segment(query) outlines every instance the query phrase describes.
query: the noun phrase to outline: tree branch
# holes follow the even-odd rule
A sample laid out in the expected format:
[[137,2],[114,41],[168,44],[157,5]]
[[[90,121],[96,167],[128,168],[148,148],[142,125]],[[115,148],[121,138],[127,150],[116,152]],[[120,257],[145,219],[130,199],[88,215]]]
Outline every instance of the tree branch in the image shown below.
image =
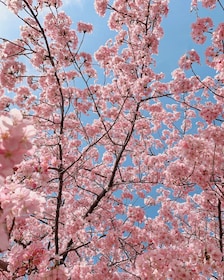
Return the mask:
[[5,261],[1,260],[0,261],[0,270],[3,271],[8,271],[8,267],[9,263]]
[[123,145],[114,164],[114,165],[108,186],[98,195],[96,199],[91,205],[85,214],[84,217],[85,219],[89,214],[93,213],[94,209],[96,208],[101,200],[112,187],[114,183],[114,179],[121,159],[124,151],[125,151],[127,145],[133,133],[138,111],[140,106],[140,103],[138,103],[136,109],[135,113],[134,118],[132,121],[132,125],[131,130],[127,135]]
[[224,234],[222,226],[222,214],[221,205],[221,201],[222,200],[218,199],[218,216],[219,232],[219,242],[220,250],[223,254],[223,234]]

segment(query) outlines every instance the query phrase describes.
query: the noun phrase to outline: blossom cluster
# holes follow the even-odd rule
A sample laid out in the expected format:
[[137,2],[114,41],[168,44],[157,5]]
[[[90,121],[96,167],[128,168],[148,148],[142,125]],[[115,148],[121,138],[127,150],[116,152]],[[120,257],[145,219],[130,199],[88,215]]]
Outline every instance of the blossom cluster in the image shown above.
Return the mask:
[[206,40],[206,35],[205,37],[204,33],[209,31],[213,26],[213,23],[211,18],[207,17],[205,18],[198,18],[196,22],[192,24],[192,37],[195,42],[199,44],[203,44]]
[[105,15],[108,2],[108,0],[95,0],[95,8],[97,12],[100,16],[104,16]]
[[206,122],[210,124],[213,120],[215,120],[218,116],[222,114],[223,108],[222,110],[222,105],[216,104],[211,104],[208,102],[201,110],[200,115],[204,118]]
[[[0,118],[0,180],[1,184],[0,191],[1,189],[0,200],[0,230],[1,238],[0,251],[7,249],[8,243],[8,238],[6,221],[6,217],[9,213],[19,215],[25,212],[29,212],[28,208],[33,208],[33,203],[36,198],[29,191],[25,192],[21,189],[17,189],[17,185],[14,185],[14,189],[10,190],[7,186],[6,181],[6,177],[13,174],[16,167],[23,159],[24,154],[32,148],[31,138],[35,133],[34,126],[30,125],[28,121],[24,119],[20,111],[16,109],[12,109],[8,115],[2,115]],[[26,199],[30,197],[35,199]],[[22,203],[26,201],[26,204]],[[37,207],[37,203],[35,207]]]
[[[0,110],[5,110],[11,103],[32,116],[34,128],[16,108],[0,117],[0,214],[0,279],[61,279],[103,279],[119,280],[128,279],[207,279],[215,275],[217,279],[223,276],[222,220],[223,206],[224,132],[223,127],[223,83],[224,79],[223,54],[224,24],[219,24],[217,29],[210,18],[199,18],[199,11],[192,27],[192,35],[195,42],[203,45],[207,35],[212,40],[204,46],[189,50],[179,61],[179,68],[173,71],[171,81],[165,81],[165,74],[157,72],[157,59],[155,55],[159,54],[159,43],[164,34],[162,19],[169,14],[169,0],[148,1],[144,0],[94,0],[96,12],[101,16],[107,15],[109,29],[113,31],[110,39],[96,50],[95,55],[85,52],[82,47],[84,37],[93,30],[93,25],[79,21],[75,31],[72,19],[58,7],[68,1],[56,0],[3,0],[7,7],[23,20],[19,38],[14,41],[3,39],[0,48]],[[205,62],[217,72],[216,76],[200,77],[193,65]],[[216,0],[192,0],[192,9],[196,11],[198,2],[204,7],[213,8]],[[31,141],[36,129],[34,154]],[[199,50],[205,48],[205,60]],[[11,93],[4,96],[7,90]]]
[[82,33],[80,32],[87,33],[91,33],[93,31],[93,27],[92,24],[87,23],[79,22],[77,26],[77,28],[78,32]]
[[181,69],[185,69],[186,70],[190,69],[193,62],[200,63],[200,58],[197,52],[193,49],[191,50],[186,54],[181,57],[179,61],[179,65]]
[[[7,0],[7,5],[10,10],[16,14],[18,14],[19,11],[23,9],[25,5],[24,4],[22,0]],[[49,0],[47,1],[43,0],[39,0],[38,3],[39,7],[42,8],[45,6],[51,7],[50,6],[58,7],[62,6],[62,1],[60,0]],[[26,5],[31,5],[33,4],[33,0],[27,0],[26,3]]]
[[16,109],[12,109],[9,114],[9,116],[1,116],[0,119],[0,177],[3,178],[13,173],[13,168],[23,160],[23,156],[26,152],[32,148],[32,145],[30,139],[35,134],[35,130],[33,126],[28,123],[26,119],[25,121],[20,111]]

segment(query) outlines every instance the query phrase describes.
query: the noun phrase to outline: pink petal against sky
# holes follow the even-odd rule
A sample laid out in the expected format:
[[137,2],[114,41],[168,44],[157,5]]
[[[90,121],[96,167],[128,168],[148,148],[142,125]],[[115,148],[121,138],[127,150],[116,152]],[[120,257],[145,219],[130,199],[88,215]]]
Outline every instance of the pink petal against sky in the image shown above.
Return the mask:
[[[100,19],[94,10],[93,1],[41,0],[0,0],[0,32],[1,42],[0,93],[10,95],[11,101],[0,106],[3,116],[2,127],[2,162],[6,165],[3,178],[12,173],[0,187],[0,221],[6,221],[0,229],[7,252],[3,253],[5,267],[9,266],[11,279],[21,276],[25,279],[93,279],[199,279],[224,275],[220,265],[223,260],[223,191],[223,90],[223,72],[220,68],[223,55],[223,25],[217,26],[222,20],[218,8],[206,13],[199,2],[199,10],[190,12],[190,1],[170,1],[168,18],[162,18],[168,13],[167,0],[95,0],[99,15],[104,13],[105,2],[114,3],[112,8],[109,4],[106,16]],[[21,22],[4,9],[3,2],[7,2],[14,11],[24,2],[24,9],[19,16],[25,17],[26,8],[32,18],[25,19],[19,36]],[[207,67],[204,52],[207,47],[218,47],[217,55],[207,55]],[[49,6],[50,14],[44,8],[41,12],[30,2]],[[212,26],[210,15],[214,18],[214,32],[203,34]],[[11,120],[6,119],[8,109],[16,107],[21,109],[22,115],[14,108],[9,115]],[[109,21],[110,28],[119,32],[111,31],[107,26],[110,8],[113,12]],[[215,0],[202,0],[204,6],[213,4]],[[205,34],[209,38],[205,45],[197,44],[197,40],[204,42]],[[56,7],[63,1],[65,10],[61,12]],[[78,48],[78,36],[81,40],[85,36],[83,45]],[[70,30],[71,18],[73,23],[72,28],[78,31]],[[9,233],[9,241],[5,233],[7,229]],[[192,36],[192,25],[196,21]],[[0,257],[0,279],[2,265]],[[28,140],[34,135],[33,142]],[[17,39],[16,43],[9,40]],[[28,124],[32,121],[33,127]]]
[[[161,40],[158,57],[156,58],[157,62],[157,68],[159,72],[161,71],[167,73],[167,79],[171,78],[170,74],[178,65],[179,58],[188,50],[193,48],[197,48],[197,45],[191,40],[191,25],[197,16],[194,12],[190,12],[190,1],[170,1],[170,12],[167,18],[164,18],[163,25],[165,35]],[[94,25],[94,32],[86,37],[84,43],[84,47],[87,52],[93,53],[110,38],[115,33],[108,29],[107,25],[108,17],[107,13],[104,18],[100,18],[95,12],[93,2],[86,0],[77,0],[73,1],[69,0],[63,0],[63,8],[68,15],[72,18],[75,29],[78,21],[90,23]],[[0,12],[0,37],[5,37],[13,39],[19,34],[19,27],[21,24],[20,20],[14,16],[11,12],[2,5]],[[220,9],[206,10],[201,7],[200,6],[199,17],[210,16],[217,22],[220,22],[222,16]],[[203,66],[200,70],[205,76],[208,75],[209,67]],[[201,45],[197,49],[201,50]],[[204,66],[204,60],[202,64]]]

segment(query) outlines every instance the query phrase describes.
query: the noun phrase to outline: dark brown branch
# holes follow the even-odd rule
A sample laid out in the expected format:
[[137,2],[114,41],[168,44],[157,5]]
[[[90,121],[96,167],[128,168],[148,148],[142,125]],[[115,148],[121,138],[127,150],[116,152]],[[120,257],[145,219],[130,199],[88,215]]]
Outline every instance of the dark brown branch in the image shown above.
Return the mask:
[[133,121],[132,120],[132,125],[131,130],[127,135],[123,145],[120,151],[114,164],[114,165],[108,186],[98,195],[96,199],[91,205],[85,214],[84,217],[85,219],[89,214],[93,213],[93,212],[98,205],[102,198],[110,191],[114,184],[114,179],[119,166],[120,161],[128,143],[133,133],[138,111],[140,106],[140,103],[138,103],[136,109]]
[[217,94],[217,93],[203,82],[198,76],[194,70],[191,64],[191,70],[194,75],[199,82],[200,82],[203,87],[207,89],[216,96],[221,97],[222,99],[222,95]]
[[[94,211],[94,210],[98,205],[101,200],[111,188],[112,188],[113,184],[117,169],[118,169],[119,163],[120,161],[127,144],[124,144],[115,162],[113,169],[107,189],[103,189],[101,193],[98,195],[96,199],[92,204],[86,213],[85,212],[84,218],[85,218]],[[128,133],[126,140],[129,139],[130,139],[130,135]],[[128,143],[127,140],[126,143]]]
[[222,212],[221,205],[221,201],[222,200],[218,199],[218,217],[219,233],[219,242],[220,250],[223,254],[223,234],[224,234],[222,226]]
[[224,7],[220,0],[217,0],[217,1],[222,9],[224,10]]
[[1,260],[0,261],[0,271],[8,271],[8,267],[9,263],[5,261]]
[[[58,143],[59,155],[59,159],[61,163],[58,170],[59,178],[58,194],[57,198],[57,202],[55,218],[55,238],[54,236],[55,244],[55,254],[58,255],[59,251],[59,228],[60,210],[62,203],[63,183],[64,179],[63,164],[62,165],[63,159],[63,151],[61,143]],[[43,37],[47,50],[50,61],[53,68],[55,69],[55,64],[53,57],[52,57],[50,48],[47,37],[43,28],[37,17],[27,1],[23,0],[40,29],[40,31]],[[54,75],[59,89],[61,100],[60,109],[61,113],[60,128],[60,136],[63,135],[64,127],[64,98],[61,86],[60,80],[57,74],[57,71],[55,70]]]
[[63,256],[62,257],[62,261],[61,259],[60,263],[63,264],[69,252],[74,251],[78,254],[76,255],[79,255],[77,251],[79,251],[77,250],[88,245],[89,243],[90,245],[90,241],[89,241],[78,246],[74,248],[72,248],[73,242],[72,238],[68,243],[67,246],[66,251],[59,255]]
[[[55,254],[57,255],[59,252],[59,224],[60,210],[62,203],[62,199],[63,181],[63,173],[61,172],[59,174],[59,189],[57,199],[56,213],[55,220]],[[62,172],[63,167],[61,165],[61,170]]]

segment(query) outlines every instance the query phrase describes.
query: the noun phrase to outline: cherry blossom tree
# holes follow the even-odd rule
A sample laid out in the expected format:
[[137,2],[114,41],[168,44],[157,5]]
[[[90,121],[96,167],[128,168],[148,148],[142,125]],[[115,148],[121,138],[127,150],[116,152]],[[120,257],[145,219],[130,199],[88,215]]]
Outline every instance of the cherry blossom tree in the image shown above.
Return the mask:
[[[163,34],[162,21],[169,13],[168,0],[147,1],[143,0],[95,0],[95,9],[99,16],[109,15],[108,25],[116,34],[92,55],[82,50],[83,39],[94,29],[90,23],[78,22],[76,31],[72,27],[72,20],[63,10],[63,0],[1,0],[0,4],[5,6],[21,19],[20,37],[13,41],[6,38],[1,39],[0,90],[1,98],[0,139],[1,189],[0,200],[1,206],[0,227],[1,241],[0,279],[112,279],[224,279],[224,159],[224,126],[223,122],[224,78],[224,23],[215,24],[212,18],[200,16],[200,9],[216,9],[223,14],[224,8],[220,0],[192,0],[190,10],[195,13],[191,36],[196,45],[206,46],[205,55],[191,49],[179,59],[179,67],[172,72],[172,81],[164,82],[164,73],[157,73],[155,65],[159,56],[159,44]],[[203,62],[215,72],[213,76],[199,77],[194,66]],[[157,208],[157,213],[153,217],[151,210]],[[106,82],[101,81],[102,72]]]

